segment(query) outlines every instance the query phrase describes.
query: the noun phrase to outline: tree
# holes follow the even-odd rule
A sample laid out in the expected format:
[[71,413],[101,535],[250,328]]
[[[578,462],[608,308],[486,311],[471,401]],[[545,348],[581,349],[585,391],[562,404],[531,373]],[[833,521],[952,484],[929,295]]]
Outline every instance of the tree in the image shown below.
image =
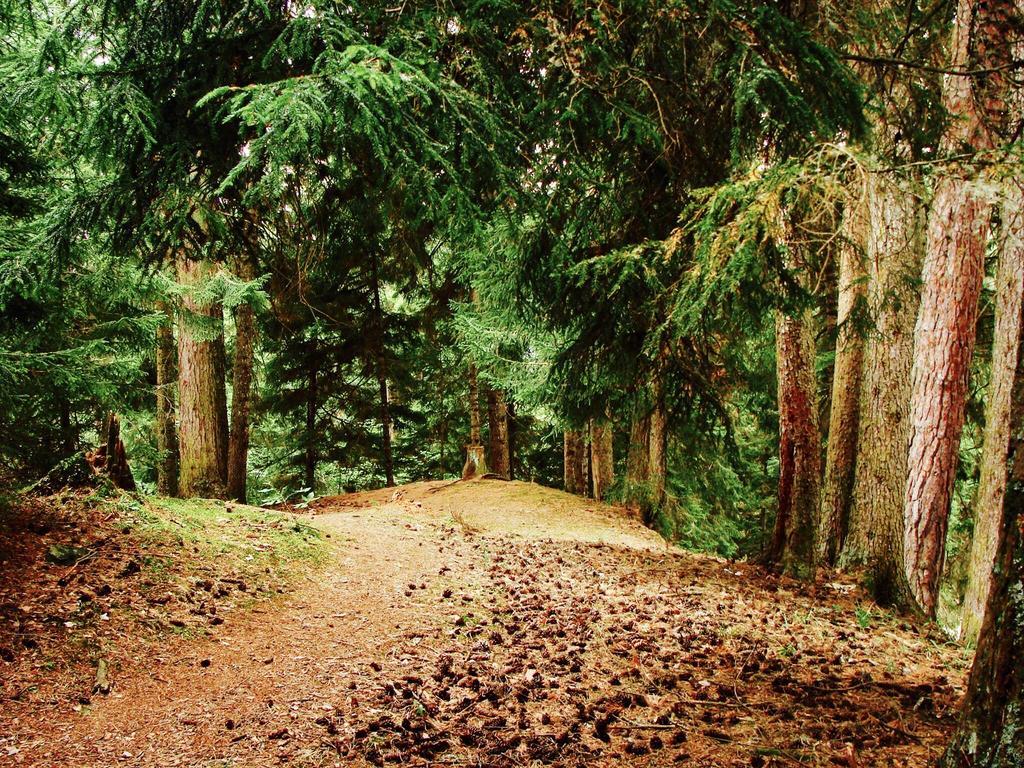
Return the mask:
[[161,302],[156,306],[162,317],[156,332],[156,422],[157,448],[160,454],[157,465],[157,490],[162,496],[178,496],[178,470],[179,462],[177,428],[175,409],[175,391],[177,384],[177,353],[174,336],[173,318],[167,302]]
[[821,465],[821,442],[818,421],[817,387],[814,364],[815,350],[812,320],[809,309],[794,317],[779,315],[776,324],[776,342],[778,374],[779,434],[779,460],[780,464],[778,508],[773,535],[766,556],[766,561],[779,564],[785,572],[805,576],[812,565],[815,528],[819,503],[819,488]]
[[470,433],[469,442],[466,447],[466,458],[462,474],[464,479],[481,474],[486,474],[488,470],[486,463],[484,448],[482,444],[480,403],[478,377],[478,372],[475,363],[470,362],[468,366],[468,408],[470,420]]
[[509,480],[511,473],[509,426],[509,417],[505,394],[501,389],[487,388],[489,435],[489,467],[492,472]]
[[1024,356],[1021,352],[1024,339],[1020,303],[1014,309],[1015,317],[1005,321],[1016,327],[1014,372],[1010,384],[1007,457],[1004,467],[1005,491],[1002,496],[1000,520],[997,527],[994,567],[977,649],[971,670],[959,722],[940,764],[941,768],[994,768],[1024,764],[1024,666],[1019,662],[1024,656],[1024,532],[1021,528],[1024,511]]
[[[985,195],[972,178],[973,166],[969,164],[940,174],[930,209],[922,281],[921,305],[915,332],[911,403],[911,433],[904,517],[904,554],[906,575],[916,601],[926,614],[934,617],[938,603],[938,585],[944,558],[947,526],[964,414],[984,267],[990,207]],[[970,76],[955,74],[946,75],[942,104],[953,120],[940,145],[947,155],[991,149],[1005,115],[1005,73],[1010,51],[1003,38],[1012,28],[1014,5],[1013,0],[959,0],[954,27],[949,66],[979,72]]]
[[839,559],[843,567],[866,566],[868,586],[882,604],[906,604],[910,594],[903,568],[903,505],[907,474],[907,447],[910,435],[910,399],[913,358],[913,332],[919,300],[918,281],[923,250],[923,211],[919,181],[913,177],[873,174],[868,177],[869,235],[867,246],[868,280],[866,302],[870,328],[865,343],[863,382],[861,388],[858,445],[848,530]]
[[985,413],[985,426],[979,483],[975,498],[975,520],[960,631],[961,641],[972,642],[977,641],[991,584],[997,544],[1002,525],[1003,496],[1006,490],[1006,465],[1010,436],[1011,397],[1019,350],[1021,307],[1024,296],[1024,193],[1018,180],[1011,178],[1004,183],[1005,193],[1001,200],[1001,226],[998,264],[996,274],[996,301],[990,384]]
[[847,533],[858,445],[858,427],[865,341],[857,319],[866,288],[865,247],[869,230],[867,202],[863,195],[858,199],[850,201],[843,219],[842,241],[839,247],[837,329],[827,448],[821,495],[821,507],[816,530],[815,557],[820,564],[834,565]]
[[635,416],[631,423],[628,452],[626,463],[626,482],[631,485],[642,486],[648,484],[650,473],[650,414]]
[[[319,402],[319,366],[314,361],[308,368],[308,378],[305,391],[305,432],[304,437],[305,447],[303,459],[304,463],[304,486],[314,492],[316,488],[316,471],[318,456],[317,443],[320,438],[317,428],[317,414]],[[316,344],[314,340],[313,358],[316,359]]]
[[381,285],[379,265],[379,256],[375,250],[371,257],[371,268],[370,272],[373,314],[371,327],[373,354],[373,367],[378,386],[382,456],[386,487],[395,486],[392,438],[393,434],[393,425],[390,400],[387,359],[385,353],[385,337],[386,331],[384,314],[381,302]]
[[180,468],[179,491],[183,497],[225,498],[226,492],[229,426],[225,385],[225,363],[223,311],[219,298],[209,292],[212,277],[217,268],[209,263],[195,260],[181,253],[176,260],[178,281],[184,290],[178,315],[178,367]]
[[[256,317],[253,307],[244,301],[235,308],[235,326],[236,330],[233,369],[232,394],[227,469],[227,497],[245,503],[247,499],[248,454],[250,438],[250,417],[254,370],[254,358],[257,335]],[[248,282],[256,278],[254,260],[249,256],[242,256],[236,260],[235,274],[239,279]]]
[[626,488],[631,504],[639,509],[646,521],[651,522],[658,508],[664,500],[667,468],[667,418],[663,384],[657,378],[650,386],[651,404],[638,406],[646,411],[634,418],[631,428],[629,447],[626,464]]
[[[839,556],[840,567],[862,569],[867,585],[882,604],[908,605],[912,600],[903,567],[903,517],[907,475],[907,447],[910,437],[909,412],[914,329],[920,301],[920,280],[924,246],[926,169],[945,126],[940,114],[941,80],[936,71],[902,68],[872,55],[879,50],[901,51],[905,60],[940,63],[944,56],[948,19],[927,9],[888,3],[865,3],[840,19],[846,25],[844,44],[862,56],[854,65],[865,86],[866,108],[873,131],[859,143],[860,167],[849,181],[848,204],[864,201],[867,219],[863,242],[865,274],[862,381],[859,396],[858,432],[852,491],[848,499],[848,523]],[[922,33],[907,36],[908,24]]]
[[[3,53],[0,76],[0,377],[0,484],[16,487],[30,484],[67,459],[102,442],[102,413],[152,409],[153,393],[147,379],[159,314],[153,311],[153,280],[132,261],[116,258],[99,238],[82,236],[91,229],[86,216],[71,231],[63,224],[78,213],[81,189],[96,189],[101,177],[96,167],[76,167],[70,158],[76,157],[77,116],[67,117],[63,90],[55,83],[40,88],[39,68],[24,65],[28,61],[40,61],[46,18],[38,4],[10,3],[0,8],[0,36]],[[107,216],[100,216],[95,232],[109,225]]]
[[590,465],[592,469],[593,483],[593,496],[597,499],[605,499],[615,480],[614,455],[614,431],[611,423],[594,419],[590,423]]
[[585,447],[582,434],[578,431],[566,429],[564,433],[564,450],[563,454],[564,472],[564,491],[574,494],[585,495],[587,489],[584,471],[584,457]]
[[649,441],[649,475],[651,498],[655,506],[661,505],[665,497],[667,470],[668,417],[663,380],[656,378],[653,385],[653,408],[650,413],[649,420],[650,430],[648,435]]

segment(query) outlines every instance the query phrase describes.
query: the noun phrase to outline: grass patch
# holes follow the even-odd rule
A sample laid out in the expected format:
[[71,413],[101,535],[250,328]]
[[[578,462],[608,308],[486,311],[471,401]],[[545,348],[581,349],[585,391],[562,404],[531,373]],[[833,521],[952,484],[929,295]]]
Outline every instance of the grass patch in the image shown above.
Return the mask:
[[[291,514],[214,500],[149,497],[142,501],[124,495],[117,503],[121,520],[143,543],[164,544],[172,542],[183,550],[182,561],[213,561],[219,571],[235,571],[241,574],[271,573],[282,578],[323,565],[328,557],[328,547],[321,531]],[[146,563],[147,569],[156,574],[162,572],[167,564],[154,557]]]

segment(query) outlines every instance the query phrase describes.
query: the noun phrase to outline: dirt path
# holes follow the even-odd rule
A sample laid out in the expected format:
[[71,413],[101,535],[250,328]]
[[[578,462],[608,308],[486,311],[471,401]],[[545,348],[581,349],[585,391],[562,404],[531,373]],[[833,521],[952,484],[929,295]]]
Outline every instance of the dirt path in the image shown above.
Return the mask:
[[315,523],[331,536],[337,559],[292,596],[227,622],[214,639],[173,644],[163,657],[147,660],[83,713],[62,707],[16,723],[23,736],[11,764],[50,766],[222,766],[390,764],[526,765],[532,764],[853,765],[924,766],[945,738],[960,681],[955,652],[891,618],[876,615],[866,624],[846,586],[803,586],[765,576],[754,568],[670,552],[656,535],[608,508],[528,484],[481,481],[472,483],[425,483],[326,500],[316,509]]

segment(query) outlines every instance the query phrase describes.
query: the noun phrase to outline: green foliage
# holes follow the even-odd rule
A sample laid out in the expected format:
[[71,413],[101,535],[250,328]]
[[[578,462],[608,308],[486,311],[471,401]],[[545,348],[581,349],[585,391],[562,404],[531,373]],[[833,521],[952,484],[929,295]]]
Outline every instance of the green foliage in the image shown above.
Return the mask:
[[809,30],[795,20],[788,18],[774,6],[764,4],[753,8],[732,23],[753,39],[737,51],[738,62],[729,62],[735,95],[733,146],[734,160],[741,165],[745,157],[776,158],[802,152],[813,141],[828,141],[841,133],[855,139],[865,132],[860,86],[854,74],[833,51],[814,39]]
[[670,441],[666,498],[659,501],[650,486],[621,480],[612,491],[612,499],[634,505],[648,523],[667,539],[686,549],[734,558],[756,554],[763,548],[773,517],[773,495],[777,480],[777,463],[774,427],[770,420],[761,421],[773,407],[773,403],[759,403],[748,395],[740,395],[729,408],[731,433],[706,436],[697,431],[675,433]]
[[9,258],[0,268],[0,450],[20,482],[35,480],[82,444],[82,437],[106,409],[119,410],[145,394],[142,364],[157,319],[138,304],[141,275],[132,265],[104,259],[89,251],[51,267],[37,262],[32,251],[9,253]]
[[[458,476],[469,434],[467,368],[478,368],[481,391],[502,390],[512,407],[516,474],[545,483],[560,483],[562,431],[598,420],[614,424],[621,479],[629,425],[663,403],[668,425],[666,497],[655,494],[656,483],[619,483],[618,498],[641,508],[649,522],[681,545],[735,558],[757,550],[770,524],[778,465],[772,322],[775,312],[824,307],[840,216],[867,173],[927,156],[945,116],[937,116],[934,73],[850,70],[844,51],[897,48],[930,62],[943,19],[927,9],[882,7],[800,19],[786,6],[743,0],[641,0],[542,2],[305,3],[119,0],[24,5],[0,3],[0,484],[33,480],[60,460],[98,442],[97,421],[107,409],[123,415],[125,443],[143,489],[155,482],[153,337],[168,305],[175,329],[207,342],[224,335],[230,365],[234,311],[251,305],[259,327],[250,462],[251,486],[265,504],[384,484],[386,420],[397,481]],[[216,511],[171,508],[199,532],[218,528]],[[186,287],[169,275],[177,259],[197,263],[202,278]],[[185,304],[225,309],[227,321],[188,310]],[[900,41],[903,17],[927,34]],[[271,522],[252,520],[260,535],[275,535]],[[866,114],[881,128],[868,136]]]

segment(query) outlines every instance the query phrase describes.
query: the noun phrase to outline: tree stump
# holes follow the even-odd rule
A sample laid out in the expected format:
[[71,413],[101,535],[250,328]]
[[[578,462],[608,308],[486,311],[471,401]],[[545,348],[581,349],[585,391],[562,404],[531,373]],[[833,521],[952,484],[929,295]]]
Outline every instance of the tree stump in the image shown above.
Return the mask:
[[105,442],[92,451],[86,453],[86,460],[96,475],[103,475],[109,478],[111,482],[115,487],[130,491],[136,491],[136,485],[129,465],[127,461],[124,445],[120,437],[120,424],[119,417],[110,411],[104,421],[102,433],[106,438]]
[[467,456],[462,473],[462,479],[464,480],[488,473],[485,455],[485,450],[483,444],[471,444],[466,446]]

